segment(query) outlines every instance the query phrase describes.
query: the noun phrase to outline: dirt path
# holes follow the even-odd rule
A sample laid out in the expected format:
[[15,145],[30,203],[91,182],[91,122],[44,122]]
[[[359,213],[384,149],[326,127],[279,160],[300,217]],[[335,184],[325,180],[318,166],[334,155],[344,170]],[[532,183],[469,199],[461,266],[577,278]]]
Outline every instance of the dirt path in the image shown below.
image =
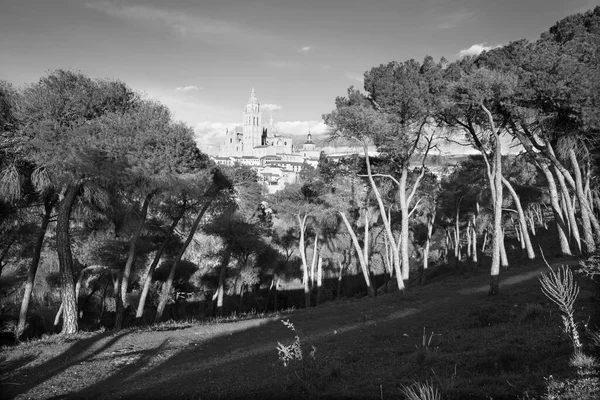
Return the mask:
[[[382,343],[383,354],[373,354],[361,359],[361,368],[377,370],[386,351],[402,351],[412,348],[421,340],[422,330],[435,328],[439,332],[452,322],[458,310],[478,304],[487,304],[488,277],[482,274],[471,278],[454,277],[422,287],[411,288],[407,295],[394,294],[362,299],[328,303],[316,309],[298,311],[288,316],[210,325],[199,325],[184,329],[161,331],[128,331],[117,334],[97,334],[72,342],[45,345],[41,342],[3,352],[1,390],[7,398],[30,399],[59,398],[241,398],[283,395],[282,388],[284,370],[277,359],[277,342],[291,343],[294,335],[279,320],[288,318],[299,330],[303,343],[314,345],[319,356],[331,363],[352,363],[359,348],[374,343]],[[518,286],[536,284],[536,277],[545,269],[538,266],[511,270],[501,278],[501,293],[509,295],[530,290]]]

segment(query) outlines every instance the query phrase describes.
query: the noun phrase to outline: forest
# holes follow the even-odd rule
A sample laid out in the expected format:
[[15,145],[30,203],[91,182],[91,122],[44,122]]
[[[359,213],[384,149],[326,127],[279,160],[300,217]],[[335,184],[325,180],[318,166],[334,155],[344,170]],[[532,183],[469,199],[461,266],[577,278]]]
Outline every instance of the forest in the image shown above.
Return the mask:
[[[305,164],[296,183],[268,196],[251,167],[217,165],[196,147],[193,129],[175,120],[169,109],[117,80],[91,78],[82,72],[62,69],[49,72],[37,81],[20,87],[0,80],[0,268],[2,339],[5,345],[53,334],[68,335],[102,328],[114,331],[175,320],[247,317],[316,306],[344,298],[402,296],[446,273],[468,276],[486,271],[491,301],[504,291],[499,279],[508,269],[528,266],[541,259],[579,257],[583,274],[597,282],[600,239],[600,6],[596,9],[562,19],[535,41],[521,40],[451,62],[430,56],[378,65],[364,73],[364,88],[350,87],[322,117],[330,130],[324,141],[357,146],[360,155],[332,161],[323,153],[316,169]],[[473,154],[457,158],[444,156],[441,150],[451,144]]]

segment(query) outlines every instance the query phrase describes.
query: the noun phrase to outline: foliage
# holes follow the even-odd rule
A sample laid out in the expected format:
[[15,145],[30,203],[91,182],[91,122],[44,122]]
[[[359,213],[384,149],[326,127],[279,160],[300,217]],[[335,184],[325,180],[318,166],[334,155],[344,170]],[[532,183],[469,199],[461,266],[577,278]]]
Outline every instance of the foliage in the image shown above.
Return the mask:
[[541,275],[540,279],[543,293],[552,301],[558,305],[563,314],[563,327],[564,331],[572,340],[575,351],[579,351],[582,346],[579,337],[577,326],[574,320],[574,303],[579,293],[579,287],[574,281],[573,275],[570,269],[566,266],[562,266],[556,271],[554,271],[548,266],[552,271]]

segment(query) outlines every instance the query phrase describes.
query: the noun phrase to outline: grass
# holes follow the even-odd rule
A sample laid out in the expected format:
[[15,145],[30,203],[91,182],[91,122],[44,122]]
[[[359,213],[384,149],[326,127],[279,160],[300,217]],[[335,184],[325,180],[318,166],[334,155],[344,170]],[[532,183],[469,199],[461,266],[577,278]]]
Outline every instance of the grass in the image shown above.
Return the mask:
[[[121,376],[128,376],[128,385],[112,384],[118,397],[151,397],[160,392],[163,397],[194,398],[320,398],[405,398],[404,388],[413,388],[416,394],[431,392],[414,382],[433,388],[442,399],[558,399],[559,393],[577,393],[581,400],[586,389],[593,393],[595,383],[593,374],[583,375],[578,372],[590,371],[595,362],[586,357],[570,362],[573,351],[571,340],[561,329],[561,316],[554,304],[544,297],[537,278],[512,279],[532,273],[528,271],[512,270],[504,274],[516,284],[501,286],[501,295],[493,297],[476,293],[467,295],[457,294],[463,288],[480,286],[488,281],[487,273],[468,277],[448,275],[440,282],[433,281],[427,286],[411,287],[405,296],[393,294],[358,300],[347,299],[309,310],[294,311],[288,318],[298,330],[303,350],[303,360],[283,367],[276,350],[278,340],[287,345],[294,341],[294,334],[279,321],[279,314],[251,314],[199,322],[189,320],[127,330],[118,342],[112,333],[102,340],[116,340],[115,344],[105,350],[107,354],[134,344],[142,352],[151,350],[151,344],[169,340],[169,346],[154,355],[151,367],[140,365]],[[93,378],[95,370],[119,377],[109,356],[94,356],[91,360],[68,367],[77,372],[78,379]],[[587,297],[575,302],[574,321],[585,320],[591,315],[589,326],[597,326],[598,303]],[[66,348],[71,342],[51,344],[45,337],[30,355],[52,366],[52,361],[45,353],[54,348]],[[26,394],[29,398],[51,397],[45,382]],[[18,358],[21,346],[5,350],[1,368]],[[52,379],[54,387],[68,387],[72,373],[65,372]],[[22,367],[12,379],[19,384],[27,372],[27,367]],[[319,349],[313,357],[309,357],[312,345]]]

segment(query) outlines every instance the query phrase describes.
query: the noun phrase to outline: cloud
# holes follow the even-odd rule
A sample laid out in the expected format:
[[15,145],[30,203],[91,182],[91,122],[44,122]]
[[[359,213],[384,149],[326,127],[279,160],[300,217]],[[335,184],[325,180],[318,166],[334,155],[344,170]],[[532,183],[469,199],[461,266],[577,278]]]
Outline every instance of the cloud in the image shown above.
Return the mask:
[[263,110],[269,112],[273,112],[278,111],[282,109],[282,106],[276,104],[272,104],[266,103],[268,104],[261,104],[262,111]]
[[233,122],[225,123],[219,122],[203,121],[196,124],[194,128],[196,142],[199,148],[204,151],[211,154],[215,154],[221,143],[225,138],[225,133],[227,129],[231,130],[241,124]]
[[475,44],[465,49],[461,49],[458,54],[458,58],[462,58],[466,56],[472,56],[477,55],[484,51],[488,51],[498,47],[500,47],[500,45],[492,46],[487,46],[487,43],[483,43]]
[[197,86],[193,85],[189,86],[177,87],[176,86],[175,91],[180,92],[182,92],[197,91],[201,89]]
[[272,40],[276,37],[255,29],[251,29],[233,21],[226,21],[204,16],[196,15],[189,13],[158,8],[153,6],[141,4],[126,4],[107,1],[94,1],[84,4],[89,8],[99,11],[118,19],[156,26],[166,27],[179,36],[184,38],[189,37],[197,38],[208,44],[220,44],[224,42],[237,43],[241,41],[245,43],[258,41],[263,42]]
[[347,72],[343,75],[348,79],[353,80],[362,84],[364,83],[364,76],[358,74]]
[[314,135],[323,135],[328,132],[328,128],[323,121],[310,120],[308,121],[284,121],[276,122],[275,125],[279,133],[279,134],[300,137],[306,137],[309,131]]
[[312,50],[314,48],[311,46],[304,46],[299,49],[299,52],[308,52]]
[[448,13],[444,12],[435,19],[436,23],[436,29],[441,30],[451,29],[457,27],[471,19],[476,15],[475,11],[471,10],[464,9]]

